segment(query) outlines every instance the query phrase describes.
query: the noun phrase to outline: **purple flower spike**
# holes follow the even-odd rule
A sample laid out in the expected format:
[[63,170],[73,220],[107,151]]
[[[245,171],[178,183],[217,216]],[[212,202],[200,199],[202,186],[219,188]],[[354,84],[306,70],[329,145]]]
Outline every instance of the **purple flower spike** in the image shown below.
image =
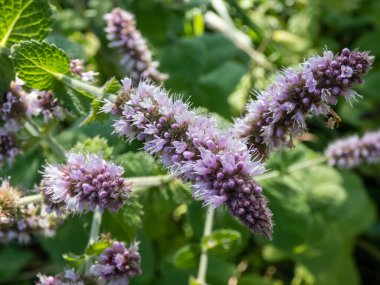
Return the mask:
[[267,89],[259,94],[256,100],[250,102],[246,107],[247,113],[243,118],[236,120],[234,130],[247,142],[248,146],[258,151],[260,158],[266,158],[270,150],[285,146],[291,147],[293,138],[298,137],[307,131],[306,117],[311,116],[327,115],[331,112],[330,105],[335,105],[340,97],[344,97],[350,105],[360,96],[351,87],[363,83],[362,76],[368,72],[373,62],[373,57],[366,52],[355,51],[349,51],[346,47],[341,53],[334,56],[331,51],[325,51],[323,55],[310,58],[302,64],[300,70],[285,69]]
[[108,248],[100,255],[98,260],[96,264],[91,267],[91,272],[94,276],[98,277],[102,280],[106,281],[110,285],[114,284],[125,285],[129,283],[129,278],[138,275],[142,273],[141,268],[141,258],[138,252],[138,247],[137,243],[132,244],[129,248],[126,248],[124,243],[115,241],[110,248]]
[[0,128],[0,169],[3,165],[5,161],[6,162],[10,165],[14,162],[15,158],[20,151],[17,145],[17,142],[15,136],[13,135],[5,129],[4,128]]
[[114,8],[112,12],[105,15],[104,17],[107,22],[107,26],[105,30],[107,34],[107,37],[110,42],[109,46],[111,47],[118,48],[123,57],[121,62],[130,73],[131,78],[137,82],[142,78],[149,78],[158,81],[165,81],[169,76],[158,71],[159,62],[153,61],[151,52],[148,48],[145,40],[136,28],[136,23],[134,15],[120,8]]
[[[115,102],[108,102],[107,111],[116,114],[121,114],[121,118],[114,123],[115,132],[125,137],[129,140],[136,139],[144,142],[144,150],[162,159],[163,164],[171,170],[176,176],[193,185],[194,196],[215,207],[225,204],[232,214],[241,220],[252,232],[269,237],[272,230],[271,213],[267,207],[266,199],[261,192],[256,190],[260,188],[253,178],[264,172],[264,167],[261,163],[252,161],[251,155],[243,141],[230,131],[222,131],[218,129],[216,121],[212,118],[197,114],[190,110],[189,106],[180,99],[172,99],[165,90],[147,82],[142,82],[135,88],[131,87],[130,79],[123,80],[124,90],[120,92]],[[251,201],[256,206],[245,208],[253,219],[247,220],[236,211],[234,204],[236,197],[242,197]]]
[[378,163],[380,160],[380,130],[375,132],[371,132],[365,133],[361,138],[355,135],[335,142],[329,145],[326,151],[326,155],[328,159],[330,165],[335,166],[339,168],[352,168],[360,165],[366,163],[370,164],[374,163]]
[[129,198],[131,193],[130,184],[127,180],[122,177],[124,170],[119,166],[104,160],[100,156],[93,154],[84,155],[76,153],[69,153],[67,156],[67,163],[59,165],[47,165],[45,168],[41,185],[41,190],[47,198],[51,210],[55,210],[58,212],[66,210],[74,212],[81,212],[85,210],[94,210],[97,206],[101,210],[107,209],[113,211],[117,211]]
[[38,279],[35,285],[81,285],[92,284],[96,284],[94,280],[90,280],[90,278],[85,278],[81,276],[76,274],[74,270],[69,269],[71,270],[66,270],[66,271],[55,276],[47,276],[42,274],[38,274],[37,277]]

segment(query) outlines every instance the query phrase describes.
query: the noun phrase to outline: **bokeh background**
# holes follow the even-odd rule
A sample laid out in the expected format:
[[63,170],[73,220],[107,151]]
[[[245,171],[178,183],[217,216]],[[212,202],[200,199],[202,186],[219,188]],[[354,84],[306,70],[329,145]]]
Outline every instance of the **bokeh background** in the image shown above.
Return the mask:
[[[373,55],[380,58],[380,1],[374,0],[224,0],[144,0],[126,1],[94,0],[52,0],[52,5],[56,6],[56,20],[49,41],[64,49],[71,57],[84,59],[88,70],[99,71],[99,84],[114,76],[121,79],[126,73],[120,63],[120,56],[117,51],[108,48],[105,36],[103,14],[118,6],[136,14],[138,28],[147,39],[161,70],[171,77],[163,84],[174,93],[180,93],[195,106],[207,109],[227,122],[240,115],[246,102],[252,96],[252,91],[264,89],[282,66],[296,66],[308,56],[319,54],[326,48],[337,52],[343,48],[370,50]],[[216,215],[215,229],[231,229],[234,234],[227,248],[219,245],[211,249],[207,280],[210,285],[279,285],[284,284],[299,285],[380,284],[380,225],[377,213],[380,205],[380,165],[362,166],[351,171],[338,171],[326,166],[318,166],[289,174],[285,171],[287,166],[320,156],[328,143],[338,138],[380,128],[380,61],[376,60],[373,68],[365,79],[366,83],[357,90],[364,97],[352,107],[342,101],[334,108],[343,120],[338,129],[332,130],[326,128],[322,119],[310,120],[310,134],[303,137],[294,150],[273,153],[267,168],[281,170],[281,176],[261,182],[274,214],[275,225],[273,241],[256,238],[219,208]],[[149,189],[138,194],[132,204],[116,215],[105,214],[102,230],[123,241],[140,240],[143,275],[131,280],[130,285],[169,285],[188,284],[190,276],[196,276],[205,210],[200,203],[192,201],[189,189],[175,183],[163,187]],[[90,215],[81,215],[68,218],[58,231],[56,237],[49,239],[37,239],[27,246],[13,245],[0,246],[0,284],[32,284],[37,272],[58,273],[65,267],[75,265],[75,255],[82,253],[88,239]],[[129,145],[112,135],[111,122],[90,124],[80,128],[74,119],[63,122],[57,130],[57,139],[68,148],[77,142],[98,135],[107,138],[117,161],[123,164],[129,176],[155,175],[164,172],[151,158],[138,152],[140,144]],[[2,172],[2,176],[8,176],[26,190],[32,188],[40,179],[38,172],[46,159],[52,159],[48,149],[40,148],[18,159],[11,169]]]

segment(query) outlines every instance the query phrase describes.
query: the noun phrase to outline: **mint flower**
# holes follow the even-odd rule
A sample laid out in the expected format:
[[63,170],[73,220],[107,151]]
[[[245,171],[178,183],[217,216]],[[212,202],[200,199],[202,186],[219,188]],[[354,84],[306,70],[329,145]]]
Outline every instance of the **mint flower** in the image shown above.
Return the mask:
[[25,244],[31,241],[32,236],[39,235],[51,237],[55,234],[55,230],[59,221],[55,214],[49,214],[46,210],[46,206],[44,205],[40,206],[33,203],[29,203],[20,209],[17,218],[12,219],[11,223],[6,223],[0,224],[0,243],[7,243],[12,241],[16,241],[22,244]]
[[91,282],[87,283],[87,279],[82,277],[83,276],[78,275],[72,270],[71,269],[55,276],[47,276],[43,274],[39,274],[37,275],[38,281],[34,284],[39,285],[80,285],[93,284],[97,284],[90,281],[92,280],[88,280]]
[[16,138],[16,137],[7,130],[3,128],[0,128],[0,169],[4,164],[6,162],[10,165],[14,163],[15,158],[20,151]]
[[[192,183],[195,197],[203,200],[205,204],[210,204],[217,207],[223,204],[253,232],[270,238],[272,230],[271,213],[268,208],[260,186],[255,182],[254,177],[264,172],[264,167],[261,163],[253,162],[246,145],[230,131],[221,131],[218,127],[215,119],[197,114],[189,109],[189,106],[180,99],[170,98],[165,90],[147,82],[140,82],[137,88],[132,88],[131,80],[127,78],[122,81],[124,89],[113,102],[108,101],[103,110],[122,116],[114,124],[115,132],[129,140],[137,139],[144,142],[144,149],[151,154],[161,158],[163,164],[171,170],[177,177]],[[248,201],[247,203],[235,203],[237,198]],[[240,213],[244,210],[247,216],[243,217]]]
[[149,78],[158,81],[166,80],[168,76],[158,71],[159,62],[153,61],[151,52],[148,48],[145,40],[136,28],[136,23],[134,15],[120,8],[115,8],[109,13],[104,16],[104,17],[107,22],[107,26],[105,30],[107,34],[107,38],[110,42],[109,46],[111,47],[118,48],[119,51],[123,56],[121,64],[125,66],[126,70],[130,72],[130,77],[137,82],[142,78]]
[[325,153],[327,158],[330,165],[340,168],[352,168],[359,165],[367,163],[368,164],[376,163],[380,161],[380,130],[375,132],[369,132],[365,133],[362,137],[356,135],[348,137],[344,139],[338,140],[329,145]]
[[138,247],[137,243],[133,243],[128,249],[123,242],[114,241],[112,246],[108,248],[100,255],[98,260],[95,265],[92,265],[91,272],[94,276],[99,277],[101,281],[106,281],[106,284],[112,285],[125,284],[129,284],[129,278],[138,275],[142,273],[141,268],[141,258],[138,252]]
[[43,178],[41,184],[41,192],[46,196],[49,206],[49,210],[54,210],[58,212],[64,211],[79,212],[89,210],[93,211],[97,207],[101,210],[107,209],[111,211],[117,211],[130,197],[131,192],[130,183],[122,177],[124,171],[122,167],[115,165],[114,163],[103,160],[101,156],[90,154],[83,155],[78,153],[67,153],[67,164],[48,164],[43,171]]
[[356,85],[363,83],[362,76],[368,72],[373,62],[373,57],[366,52],[361,52],[357,50],[351,51],[346,48],[340,53],[334,56],[331,51],[325,51],[323,56],[315,56],[301,64],[301,70],[285,69],[265,91],[259,93],[256,100],[251,101],[246,107],[247,113],[243,118],[236,120],[234,128],[241,138],[245,139],[248,145],[258,152],[261,158],[267,157],[270,150],[281,147],[291,147],[293,138],[300,136],[307,131],[306,118],[310,116],[329,115],[331,106],[337,103],[339,97],[344,97],[349,104],[360,97],[352,88]]

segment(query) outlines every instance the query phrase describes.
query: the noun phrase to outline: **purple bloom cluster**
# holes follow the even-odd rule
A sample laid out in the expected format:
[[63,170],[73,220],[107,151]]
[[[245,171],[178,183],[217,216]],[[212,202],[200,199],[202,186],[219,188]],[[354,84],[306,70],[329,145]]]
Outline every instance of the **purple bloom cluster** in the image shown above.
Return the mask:
[[5,161],[10,165],[13,163],[16,156],[20,151],[18,147],[18,144],[16,139],[14,135],[4,128],[0,128],[0,168],[2,167]]
[[84,64],[83,60],[77,59],[72,59],[70,63],[70,67],[71,73],[79,76],[82,80],[87,82],[91,82],[95,81],[95,76],[99,75],[98,74],[97,72],[91,71],[84,72]]
[[158,71],[159,62],[152,60],[152,55],[145,40],[136,28],[136,23],[134,15],[120,8],[116,8],[104,16],[107,22],[107,26],[105,30],[107,34],[107,37],[110,42],[109,46],[112,47],[118,48],[123,57],[121,64],[126,66],[126,68],[130,73],[131,79],[138,81],[142,78],[149,78],[159,82],[167,79],[167,75]]
[[66,270],[63,274],[59,274],[55,276],[47,276],[42,274],[38,274],[37,277],[38,279],[35,285],[85,285],[90,284],[85,282],[85,278],[82,277],[78,275],[72,270]]
[[114,102],[107,102],[104,107],[104,111],[121,115],[120,119],[115,122],[114,126],[117,133],[131,140],[135,138],[145,142],[144,149],[151,154],[161,157],[164,165],[172,170],[174,174],[193,185],[195,197],[203,199],[205,204],[212,204],[215,208],[225,203],[231,214],[239,218],[252,232],[271,237],[272,227],[271,214],[261,188],[254,180],[255,176],[264,172],[264,167],[261,163],[253,162],[246,145],[230,131],[221,131],[214,119],[196,113],[190,110],[188,105],[179,99],[175,100],[169,97],[166,91],[150,83],[142,82],[136,88],[132,88],[131,80],[125,78],[122,82],[124,87]]
[[359,165],[365,163],[371,164],[372,163],[376,163],[380,161],[380,131],[365,133],[361,138],[356,135],[337,141],[329,145],[325,153],[328,159],[330,165],[335,166],[339,168],[351,168]]
[[325,51],[323,55],[310,58],[301,65],[301,70],[285,69],[267,89],[259,94],[256,100],[249,103],[246,108],[248,113],[242,118],[237,120],[234,127],[241,137],[246,140],[248,145],[258,151],[262,158],[268,157],[269,150],[284,146],[292,147],[292,138],[302,135],[308,129],[305,120],[307,116],[326,115],[330,113],[330,105],[335,105],[339,97],[343,97],[351,104],[359,95],[351,88],[355,85],[363,83],[362,76],[368,72],[373,62],[373,57],[366,52],[361,52],[357,50],[351,51],[345,47],[341,53],[334,56],[331,51]]
[[22,122],[26,116],[30,117],[42,114],[46,122],[47,121],[54,117],[61,119],[65,118],[63,108],[59,106],[58,102],[53,93],[49,91],[41,91],[33,90],[29,93],[24,90],[21,82],[12,82],[8,91],[0,104],[0,116],[4,123],[4,127],[11,132],[15,132],[19,130]]
[[94,276],[98,277],[102,280],[106,281],[107,284],[112,285],[127,285],[129,282],[129,278],[137,275],[141,274],[141,258],[138,252],[138,246],[136,243],[132,244],[129,248],[126,248],[124,243],[115,241],[112,246],[108,248],[100,255],[98,260],[96,264],[91,267],[91,272]]
[[4,123],[4,127],[8,130],[14,132],[20,129],[19,120],[25,115],[27,107],[24,101],[25,96],[26,98],[27,93],[23,89],[21,85],[14,83],[16,82],[11,82],[10,88],[0,103],[0,116]]
[[11,186],[8,180],[3,180],[0,186],[0,226],[3,225],[12,223],[15,220],[17,212],[17,202],[18,200],[21,196],[21,192],[17,189]]
[[122,167],[118,166],[113,163],[103,160],[101,156],[90,154],[83,155],[78,153],[69,153],[67,156],[67,163],[58,165],[47,165],[43,173],[43,178],[41,184],[41,191],[46,196],[50,209],[58,212],[65,211],[80,212],[86,210],[93,210],[97,207],[101,210],[107,209],[113,211],[117,211],[129,198],[131,193],[130,184],[127,180],[122,177],[124,171]]
[[49,237],[53,236],[58,222],[56,215],[47,213],[45,205],[40,206],[33,203],[29,203],[22,208],[20,208],[16,219],[12,219],[12,222],[8,223],[4,223],[0,224],[0,243],[6,243],[12,241],[17,241],[24,244],[30,242],[33,235],[41,235]]
[[42,114],[45,122],[53,118],[56,118],[60,120],[64,120],[65,114],[64,109],[60,106],[57,100],[54,95],[51,91],[38,91],[34,90],[25,96],[24,100],[23,100],[26,105],[26,116],[37,116]]

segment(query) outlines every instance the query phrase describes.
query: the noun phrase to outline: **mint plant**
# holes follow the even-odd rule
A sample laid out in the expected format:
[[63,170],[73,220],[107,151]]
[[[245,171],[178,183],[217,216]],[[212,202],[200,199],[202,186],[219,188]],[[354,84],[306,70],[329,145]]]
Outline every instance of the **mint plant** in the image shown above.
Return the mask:
[[[324,153],[312,151],[298,140],[308,132],[307,122],[311,116],[325,116],[329,127],[336,128],[342,120],[332,108],[340,104],[339,98],[343,96],[353,109],[356,100],[367,100],[352,89],[364,83],[363,78],[374,65],[374,57],[367,51],[345,49],[336,54],[328,50],[303,62],[298,69],[285,68],[265,90],[252,98],[241,118],[233,118],[233,123],[208,110],[191,106],[189,98],[172,94],[168,90],[172,74],[161,60],[162,71],[142,32],[138,30],[134,14],[121,8],[108,7],[104,12],[99,1],[90,1],[91,8],[81,19],[102,11],[104,20],[96,31],[121,61],[110,70],[121,68],[123,74],[105,79],[101,66],[94,65],[95,57],[89,60],[71,55],[70,49],[52,40],[51,32],[55,13],[59,14],[47,0],[0,0],[0,69],[2,98],[0,104],[0,163],[3,179],[0,188],[0,243],[5,244],[39,244],[53,256],[61,255],[67,264],[57,269],[36,268],[34,284],[154,284],[156,274],[162,284],[183,284],[167,275],[175,268],[190,285],[226,284],[225,273],[230,284],[240,284],[251,258],[248,244],[253,240],[263,249],[262,254],[267,263],[288,260],[294,262],[295,276],[291,284],[299,284],[315,275],[320,285],[322,278],[310,260],[321,263],[326,254],[336,263],[347,262],[347,268],[353,269],[351,257],[352,241],[372,223],[374,212],[359,177],[334,169],[379,162],[379,138],[378,131],[331,144]],[[245,40],[248,35],[230,36],[236,28],[222,1],[211,1],[212,7],[219,15],[209,11],[204,15],[214,15],[219,30],[232,40],[227,42],[235,52],[239,47],[268,70],[272,64],[258,54]],[[67,245],[68,240],[60,241],[69,226],[87,238],[76,253],[56,251],[49,237],[55,236],[58,245]],[[205,84],[215,76],[218,83],[224,84],[222,75],[240,68],[232,64],[203,78]],[[199,15],[194,12],[193,34],[201,33]],[[242,258],[239,264],[224,261],[220,256]],[[344,274],[340,273],[324,284],[338,284]],[[260,285],[267,281],[255,273],[248,283],[256,278]],[[222,38],[206,38],[211,43],[228,40]],[[322,263],[329,275],[333,267]],[[330,240],[330,233],[343,233]],[[242,13],[242,8],[235,3],[235,10]],[[354,276],[346,284],[356,284]]]

